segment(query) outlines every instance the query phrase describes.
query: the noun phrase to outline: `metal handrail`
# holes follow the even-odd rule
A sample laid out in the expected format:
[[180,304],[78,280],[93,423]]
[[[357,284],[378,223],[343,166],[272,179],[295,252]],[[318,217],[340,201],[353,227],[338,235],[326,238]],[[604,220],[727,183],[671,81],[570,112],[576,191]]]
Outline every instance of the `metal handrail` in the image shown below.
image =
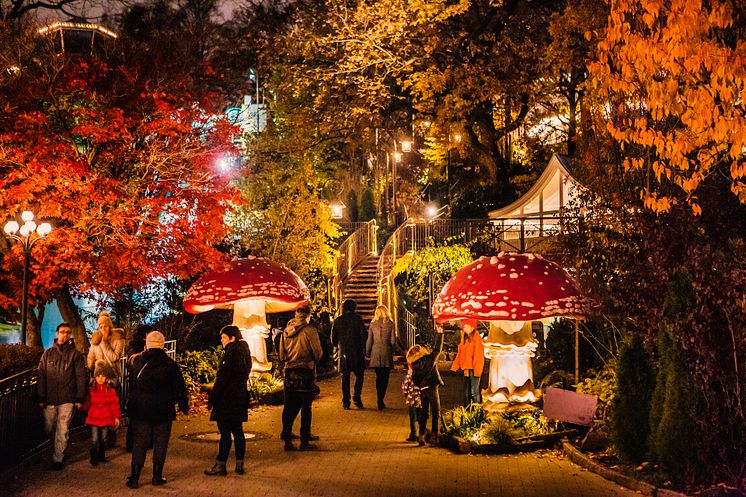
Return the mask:
[[[37,376],[38,368],[32,368],[0,380],[0,439],[0,469],[17,462],[43,445],[49,443],[44,432],[44,424],[41,410],[39,406],[36,392]],[[127,400],[129,385],[127,362],[128,357],[120,359],[122,367],[120,379],[122,403]],[[76,411],[71,424],[71,430],[85,425],[85,413],[81,411]],[[170,358],[175,359],[176,351],[176,340],[170,340],[164,343],[165,352]]]
[[390,310],[400,342],[410,347],[416,342],[416,320],[414,315],[401,301],[397,291],[392,272],[397,260],[406,253],[414,254],[429,243],[441,244],[457,238],[463,243],[469,243],[480,237],[486,237],[489,244],[498,252],[522,252],[541,249],[543,241],[549,236],[563,233],[568,218],[560,212],[549,215],[533,215],[507,218],[454,220],[450,219],[421,220],[409,219],[397,228],[387,241],[382,251],[378,264],[378,305],[386,305]]
[[339,309],[340,304],[343,300],[342,284],[356,266],[371,254],[376,254],[377,250],[377,233],[378,227],[375,219],[362,223],[353,223],[359,226],[338,246],[335,258],[335,273],[331,281],[329,300],[329,305],[331,309]]

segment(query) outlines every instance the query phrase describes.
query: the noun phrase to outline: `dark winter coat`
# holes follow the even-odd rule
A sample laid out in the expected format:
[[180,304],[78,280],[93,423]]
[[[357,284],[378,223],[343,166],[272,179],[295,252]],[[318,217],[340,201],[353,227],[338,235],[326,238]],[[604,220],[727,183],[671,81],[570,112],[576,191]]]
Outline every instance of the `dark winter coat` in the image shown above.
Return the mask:
[[444,334],[440,333],[437,342],[436,349],[428,354],[423,356],[412,362],[412,382],[421,390],[439,386],[444,384],[439,372],[436,361],[442,350],[444,338]]
[[335,320],[332,327],[332,341],[338,348],[340,367],[340,371],[352,371],[359,372],[364,370],[365,366],[365,346],[367,339],[367,333],[365,325],[361,316],[352,310],[344,313]]
[[443,383],[435,361],[437,354],[435,351],[413,362],[412,365],[412,382],[421,390],[442,385]]
[[145,351],[135,359],[132,372],[133,378],[131,391],[127,406],[127,411],[130,418],[154,424],[159,424],[176,419],[174,405],[178,402],[179,410],[184,413],[189,412],[188,396],[183,377],[177,363],[168,357],[163,349],[153,348]]
[[37,388],[38,402],[50,405],[60,405],[70,403],[83,403],[86,397],[87,389],[87,376],[84,357],[76,348],[72,340],[62,344],[56,343],[42,354],[38,367]]
[[242,339],[226,344],[222,360],[221,360],[214,385],[209,397],[209,403],[212,407],[210,419],[214,421],[239,422],[248,421],[249,395],[247,388],[247,383],[252,363],[248,344]]

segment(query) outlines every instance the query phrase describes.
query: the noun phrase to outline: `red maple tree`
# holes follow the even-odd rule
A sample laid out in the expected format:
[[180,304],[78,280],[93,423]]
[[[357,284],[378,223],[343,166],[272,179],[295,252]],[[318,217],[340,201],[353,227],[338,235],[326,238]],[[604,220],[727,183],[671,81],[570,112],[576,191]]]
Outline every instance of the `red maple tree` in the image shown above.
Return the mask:
[[[16,216],[20,211],[30,209],[55,227],[48,239],[34,247],[32,261],[31,303],[42,303],[55,296],[64,319],[73,322],[77,346],[85,348],[85,330],[70,296],[95,291],[114,295],[120,288],[139,288],[159,276],[189,277],[224,257],[213,247],[227,235],[224,217],[235,194],[230,175],[218,168],[221,157],[237,154],[230,139],[235,130],[205,105],[207,95],[195,95],[183,81],[151,78],[152,71],[95,57],[79,58],[37,53],[22,60],[17,69],[0,76],[0,210],[4,217]],[[0,308],[18,308],[22,255],[18,245],[7,251],[10,255],[2,258],[4,285],[0,285]],[[38,335],[30,332],[31,343],[41,344]]]

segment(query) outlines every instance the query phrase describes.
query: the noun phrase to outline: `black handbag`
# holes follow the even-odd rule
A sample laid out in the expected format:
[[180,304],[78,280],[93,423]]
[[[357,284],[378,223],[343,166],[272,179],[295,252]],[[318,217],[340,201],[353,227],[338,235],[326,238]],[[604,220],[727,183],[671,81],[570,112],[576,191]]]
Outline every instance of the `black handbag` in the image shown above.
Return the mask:
[[284,387],[285,391],[294,392],[313,392],[315,383],[315,373],[313,369],[302,367],[297,367],[285,370]]

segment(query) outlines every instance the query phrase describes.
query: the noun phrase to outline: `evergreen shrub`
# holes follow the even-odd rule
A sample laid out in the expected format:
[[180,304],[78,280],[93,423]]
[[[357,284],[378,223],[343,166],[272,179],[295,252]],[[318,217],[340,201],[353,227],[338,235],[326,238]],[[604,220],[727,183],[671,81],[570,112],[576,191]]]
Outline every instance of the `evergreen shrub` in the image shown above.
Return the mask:
[[0,344],[0,379],[6,378],[13,375],[31,368],[37,367],[43,350],[37,347],[33,347],[21,344]]
[[637,464],[643,461],[647,454],[647,443],[650,431],[649,422],[651,398],[655,383],[655,378],[641,337],[637,334],[632,336],[622,349],[618,362],[616,372],[617,382],[612,411],[612,436],[622,458],[630,462]]

